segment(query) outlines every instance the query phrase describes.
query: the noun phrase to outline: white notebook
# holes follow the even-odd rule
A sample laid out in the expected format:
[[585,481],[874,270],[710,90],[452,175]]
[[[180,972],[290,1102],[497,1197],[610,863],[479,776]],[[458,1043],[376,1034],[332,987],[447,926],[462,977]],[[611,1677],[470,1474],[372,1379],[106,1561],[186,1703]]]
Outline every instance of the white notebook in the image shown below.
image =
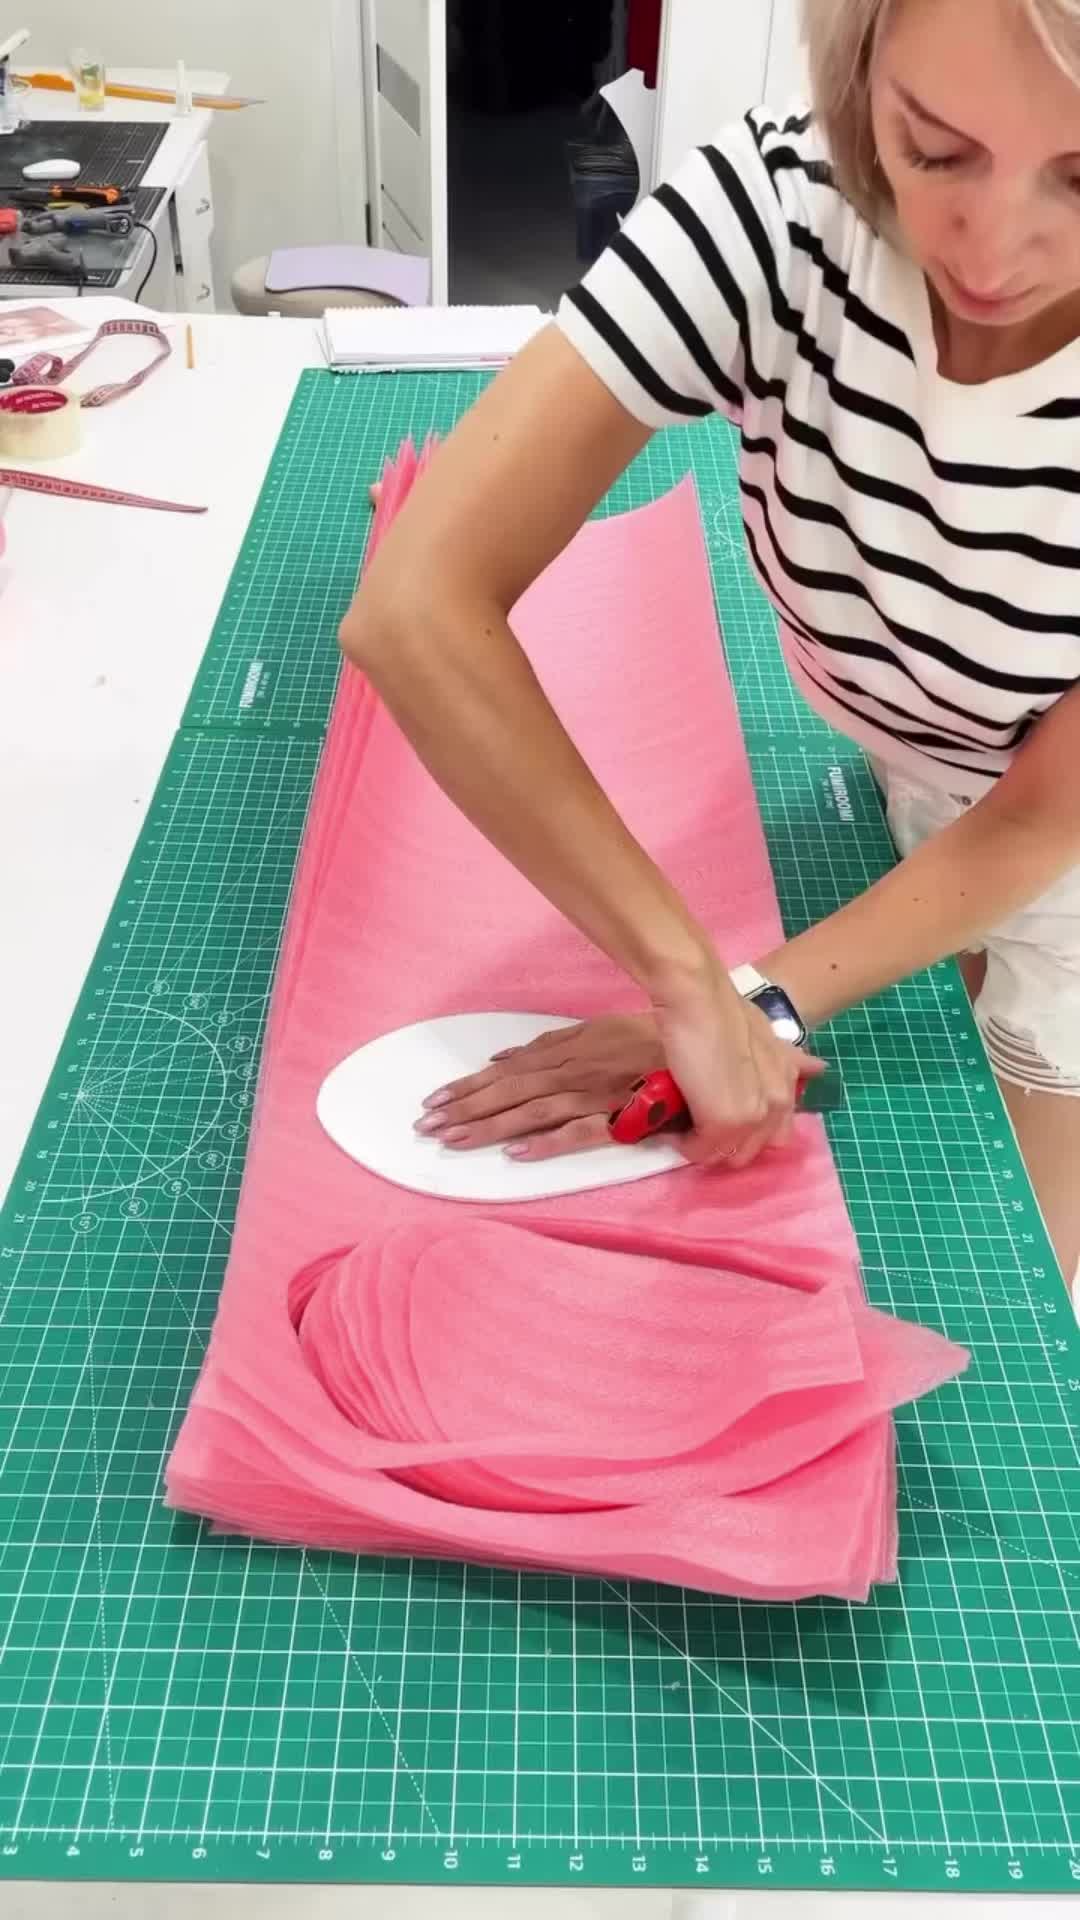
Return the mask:
[[340,308],[327,310],[324,321],[324,346],[331,369],[341,372],[466,369],[497,367],[505,363],[547,324],[548,318],[538,307],[450,307],[410,308]]

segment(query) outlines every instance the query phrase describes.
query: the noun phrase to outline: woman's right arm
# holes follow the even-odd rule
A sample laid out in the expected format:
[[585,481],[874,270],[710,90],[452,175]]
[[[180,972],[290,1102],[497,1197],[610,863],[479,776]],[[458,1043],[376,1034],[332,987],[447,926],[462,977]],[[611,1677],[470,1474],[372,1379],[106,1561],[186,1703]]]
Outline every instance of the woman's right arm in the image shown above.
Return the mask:
[[571,538],[649,436],[554,327],[539,337],[491,387],[437,455],[381,544],[341,631],[344,652],[366,673],[439,785],[494,845],[572,922],[635,979],[660,1019],[667,1058],[689,1100],[696,1124],[695,1157],[750,1156],[787,1122],[806,1063],[775,1039],[764,1018],[737,998],[707,934],[623,823],[559,722],[507,622],[515,602]]

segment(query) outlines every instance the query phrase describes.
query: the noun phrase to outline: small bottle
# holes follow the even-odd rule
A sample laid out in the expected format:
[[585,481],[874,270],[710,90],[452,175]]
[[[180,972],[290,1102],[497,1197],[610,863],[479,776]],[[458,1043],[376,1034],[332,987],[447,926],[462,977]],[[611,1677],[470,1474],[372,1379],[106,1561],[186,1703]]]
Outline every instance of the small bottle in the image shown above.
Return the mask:
[[106,102],[106,70],[103,58],[98,54],[79,47],[71,53],[70,64],[79,106],[84,111],[102,111]]

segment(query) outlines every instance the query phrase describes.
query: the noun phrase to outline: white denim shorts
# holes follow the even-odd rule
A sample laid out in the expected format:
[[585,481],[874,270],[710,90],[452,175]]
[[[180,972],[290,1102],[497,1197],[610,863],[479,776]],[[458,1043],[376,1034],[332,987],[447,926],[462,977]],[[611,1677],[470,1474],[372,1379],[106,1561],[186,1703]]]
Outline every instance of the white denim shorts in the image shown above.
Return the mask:
[[[1004,921],[973,950],[986,953],[986,978],[974,1010],[992,1066],[1001,1079],[1025,1090],[1080,1097],[1080,870],[1078,866],[1027,908]],[[905,856],[930,837],[959,818],[972,802],[918,784],[877,763],[873,769],[886,795],[889,827],[899,852]]]

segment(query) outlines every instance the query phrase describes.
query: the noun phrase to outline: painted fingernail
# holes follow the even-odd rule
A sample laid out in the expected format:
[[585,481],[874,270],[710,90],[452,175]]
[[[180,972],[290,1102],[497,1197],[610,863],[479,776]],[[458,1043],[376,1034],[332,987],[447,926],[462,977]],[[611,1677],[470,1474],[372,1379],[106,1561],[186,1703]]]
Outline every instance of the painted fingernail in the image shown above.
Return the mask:
[[428,1115],[419,1119],[415,1123],[415,1131],[424,1135],[432,1135],[438,1133],[446,1123],[437,1115]]
[[530,1157],[531,1149],[527,1143],[510,1144],[504,1148],[505,1157],[514,1160],[524,1160]]
[[449,1089],[445,1088],[436,1091],[423,1100],[422,1104],[425,1110],[431,1110],[444,1107],[450,1103],[452,1095]]
[[460,1126],[448,1129],[440,1135],[444,1144],[456,1145],[461,1144],[469,1139],[469,1128]]

